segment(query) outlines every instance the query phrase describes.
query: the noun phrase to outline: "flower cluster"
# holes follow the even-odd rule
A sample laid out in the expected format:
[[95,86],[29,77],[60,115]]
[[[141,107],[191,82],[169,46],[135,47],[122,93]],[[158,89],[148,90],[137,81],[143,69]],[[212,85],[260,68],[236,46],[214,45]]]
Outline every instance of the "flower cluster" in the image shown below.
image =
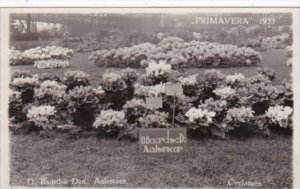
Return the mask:
[[156,112],[148,114],[144,117],[140,117],[139,120],[141,127],[146,128],[158,128],[162,127],[163,128],[170,127],[170,123],[168,121],[169,114],[164,112],[154,111]]
[[134,86],[135,92],[134,90],[135,95],[143,97],[154,97],[163,96],[161,95],[165,94],[165,84],[159,84],[150,86],[146,86],[136,83]]
[[191,123],[211,123],[213,118],[215,117],[216,113],[213,111],[209,111],[206,109],[197,108],[193,107],[187,111],[185,115]]
[[51,59],[47,59],[49,60],[38,60],[34,62],[34,67],[38,68],[39,69],[46,69],[61,68],[65,68],[69,67],[69,61],[67,60]]
[[36,75],[32,77],[24,77],[16,78],[11,82],[11,86],[19,91],[22,91],[33,88],[38,85],[39,81],[37,76]]
[[152,75],[157,77],[158,76],[166,74],[170,74],[172,71],[171,65],[166,63],[165,61],[159,61],[157,64],[155,61],[151,61],[146,69],[146,74],[148,75]]
[[126,115],[127,119],[129,123],[133,123],[137,122],[137,119],[145,116],[147,112],[147,108],[145,103],[144,100],[140,99],[133,99],[131,100],[126,102],[126,103],[123,107],[124,112]]
[[198,74],[193,74],[195,75],[190,75],[186,77],[179,77],[178,80],[183,86],[194,86],[196,84],[197,80]]
[[293,109],[287,106],[275,105],[277,106],[270,107],[265,114],[266,117],[270,119],[272,123],[278,124],[282,127],[287,127],[289,125],[288,123],[291,118],[293,111]]
[[39,46],[39,47],[34,48],[26,50],[23,52],[12,50],[10,57],[10,63],[11,65],[30,64],[34,64],[34,61],[39,60],[58,59],[62,59],[64,60],[69,59],[73,52],[71,49],[61,47],[51,46],[47,46],[43,48]]
[[216,89],[213,91],[217,96],[219,96],[223,99],[225,99],[229,97],[230,97],[235,94],[235,90],[230,87],[224,87]]
[[64,73],[63,83],[67,86],[67,90],[70,90],[77,86],[88,86],[89,84],[89,75],[84,72],[80,71],[73,71],[69,70]]
[[111,109],[107,110],[102,110],[99,116],[98,116],[93,124],[93,127],[102,129],[103,130],[106,132],[112,132],[116,130],[119,130],[124,127],[126,123],[125,118],[125,113],[121,111],[115,111]]
[[27,117],[29,120],[29,122],[33,122],[35,126],[40,127],[41,127],[44,129],[51,129],[55,126],[53,123],[53,115],[54,117],[56,113],[55,106],[45,105],[43,106],[36,106],[30,107],[32,108],[28,110]]

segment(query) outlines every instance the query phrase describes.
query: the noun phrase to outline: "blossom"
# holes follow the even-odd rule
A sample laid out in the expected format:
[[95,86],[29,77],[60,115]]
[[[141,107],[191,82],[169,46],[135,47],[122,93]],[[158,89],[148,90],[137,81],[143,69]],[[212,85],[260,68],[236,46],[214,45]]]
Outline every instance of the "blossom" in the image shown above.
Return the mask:
[[233,83],[237,81],[242,81],[246,78],[245,77],[243,74],[239,73],[240,74],[235,73],[234,75],[227,75],[226,78],[226,82],[229,83]]
[[161,60],[157,64],[155,61],[151,61],[146,69],[146,74],[148,75],[152,75],[157,76],[172,72],[172,69],[171,64],[167,64],[166,62]]
[[165,94],[165,84],[160,83],[160,84],[150,86],[146,86],[136,83],[134,86],[134,91],[135,95],[141,96],[152,97],[157,97],[162,95]]
[[212,122],[213,117],[215,117],[216,113],[213,111],[209,111],[206,109],[196,108],[194,107],[190,109],[186,112],[185,116],[188,117],[189,121],[191,122],[195,122],[197,120],[204,120],[208,122],[208,123]]
[[254,116],[254,111],[249,107],[240,107],[238,108],[233,108],[228,110],[227,113],[225,120],[227,122],[236,121],[241,122],[245,122],[247,121]]
[[40,99],[44,98],[48,96],[52,96],[55,100],[62,100],[65,96],[66,86],[64,85],[59,84],[58,82],[49,80],[44,80],[46,81],[42,82],[39,88],[35,89],[35,98],[36,96],[39,100]]
[[69,67],[69,61],[67,60],[51,59],[47,60],[39,60],[35,61],[34,66],[35,67],[39,69],[47,69],[52,68],[50,69],[57,68],[64,68]]
[[293,112],[293,109],[287,106],[275,105],[277,106],[270,107],[265,114],[266,117],[270,119],[271,119],[272,122],[277,123],[282,127],[286,127],[287,125],[284,123],[289,119]]
[[197,79],[196,79],[198,75],[199,74],[193,74],[195,75],[190,75],[186,77],[181,77],[177,79],[181,82],[181,83],[183,86],[187,86],[188,85],[192,86],[196,84]]
[[223,98],[227,98],[233,95],[234,93],[235,95],[235,90],[230,87],[222,87],[224,88],[220,88],[213,90],[214,93],[219,96]]
[[149,128],[167,127],[171,126],[170,125],[168,122],[169,113],[156,111],[155,112],[139,118],[139,121],[142,127]]

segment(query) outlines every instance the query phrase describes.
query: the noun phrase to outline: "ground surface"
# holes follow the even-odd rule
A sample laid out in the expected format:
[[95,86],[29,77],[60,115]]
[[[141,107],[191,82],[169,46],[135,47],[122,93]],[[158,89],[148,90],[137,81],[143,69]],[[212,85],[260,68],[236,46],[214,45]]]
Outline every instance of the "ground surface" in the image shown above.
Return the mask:
[[292,142],[290,137],[273,135],[268,139],[261,137],[242,139],[232,139],[219,140],[215,139],[191,140],[188,141],[188,147],[186,156],[182,157],[178,156],[168,157],[143,156],[138,154],[138,144],[135,142],[98,139],[95,137],[90,137],[74,140],[67,139],[61,135],[54,138],[42,138],[37,135],[11,136],[11,151],[12,155],[11,160],[11,181],[13,185],[27,185],[27,179],[31,178],[38,182],[41,177],[50,179],[67,179],[70,183],[72,178],[86,179],[88,184],[80,186],[105,187],[109,185],[94,185],[94,179],[99,178],[126,180],[126,185],[112,185],[115,187],[217,187],[228,188],[228,179],[233,179],[237,181],[261,182],[262,188],[288,188],[292,187],[292,158]]
[[[96,84],[99,80],[102,74],[110,70],[117,70],[120,68],[109,68],[97,67],[91,62],[88,59],[89,54],[76,53],[72,57],[70,61],[70,67],[62,69],[37,69],[30,65],[15,66],[11,66],[11,70],[13,71],[17,69],[24,69],[29,70],[33,73],[47,73],[63,75],[66,70],[79,70],[84,71],[90,75],[91,81],[92,84]],[[291,68],[292,67],[288,67],[285,63],[287,59],[286,52],[285,50],[270,50],[265,52],[261,52],[262,56],[262,61],[260,65],[264,67],[268,67],[272,69],[276,72],[279,81],[290,78]],[[242,73],[247,76],[250,76],[256,74],[256,67],[235,67],[233,68],[218,68],[222,73],[227,74]],[[186,71],[191,74],[198,73],[203,73],[208,69],[202,68],[191,68]]]

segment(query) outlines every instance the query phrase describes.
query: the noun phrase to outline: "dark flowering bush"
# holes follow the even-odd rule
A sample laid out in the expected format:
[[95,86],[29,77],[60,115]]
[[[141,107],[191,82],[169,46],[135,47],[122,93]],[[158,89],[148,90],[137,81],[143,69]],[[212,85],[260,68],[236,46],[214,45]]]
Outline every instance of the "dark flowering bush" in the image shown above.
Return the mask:
[[67,93],[70,90],[74,89],[75,87],[82,86],[89,86],[90,84],[89,79],[89,75],[84,72],[80,71],[72,71],[68,70],[68,71],[64,73],[63,83],[67,86],[66,91]]
[[102,109],[103,100],[105,96],[105,92],[102,88],[101,86],[94,88],[90,86],[78,86],[68,92],[67,99],[68,104],[67,107],[68,111],[70,114],[75,125],[81,126],[85,128],[91,128],[92,125],[94,121],[94,115]]

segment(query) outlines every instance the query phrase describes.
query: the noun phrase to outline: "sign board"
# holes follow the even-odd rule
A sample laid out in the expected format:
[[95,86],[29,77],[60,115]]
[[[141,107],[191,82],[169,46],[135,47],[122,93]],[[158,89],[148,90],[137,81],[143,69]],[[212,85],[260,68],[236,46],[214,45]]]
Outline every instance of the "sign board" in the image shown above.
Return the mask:
[[165,92],[167,96],[179,96],[183,95],[183,89],[181,84],[179,83],[175,83],[177,84],[165,84]]
[[186,129],[184,128],[173,128],[169,129],[161,128],[151,128],[147,129],[140,129],[139,134],[139,145],[140,153],[143,154],[153,154],[157,155],[168,154],[185,154],[186,150],[187,137],[186,136]]
[[146,104],[147,108],[151,109],[155,109],[162,108],[162,97],[147,97],[146,100]]

